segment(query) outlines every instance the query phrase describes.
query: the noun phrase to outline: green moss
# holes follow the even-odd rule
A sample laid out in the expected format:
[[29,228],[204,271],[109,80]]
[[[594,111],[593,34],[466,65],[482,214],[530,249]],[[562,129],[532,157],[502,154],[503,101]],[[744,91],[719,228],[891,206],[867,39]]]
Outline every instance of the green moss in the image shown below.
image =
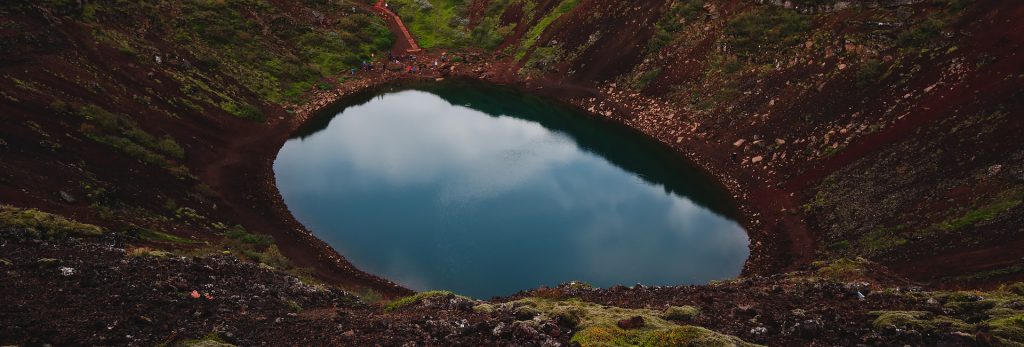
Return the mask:
[[815,272],[819,277],[840,281],[851,280],[859,278],[865,274],[868,261],[862,258],[850,259],[844,258],[827,261],[821,261],[811,264],[817,268]]
[[970,331],[974,328],[969,324],[957,319],[924,311],[874,311],[869,314],[879,316],[872,322],[872,326],[877,330],[881,330],[891,326],[895,326],[902,329],[913,329],[925,333],[938,333],[956,331]]
[[371,305],[378,305],[384,301],[384,297],[379,293],[371,289],[367,288],[356,294],[362,302]]
[[700,315],[700,309],[692,306],[671,306],[663,311],[663,318],[671,320],[689,320],[694,318]]
[[282,300],[285,305],[293,312],[301,312],[303,308],[302,307],[297,301],[285,299],[286,300]]
[[494,305],[487,303],[482,303],[473,307],[473,311],[477,313],[488,314],[493,313],[496,309]]
[[653,36],[649,42],[647,48],[649,52],[655,52],[662,49],[676,39],[677,35],[682,29],[684,24],[699,19],[701,15],[705,13],[703,0],[683,0],[679,1],[673,1],[669,10],[665,12],[655,25],[655,31]]
[[[173,165],[170,158],[179,159],[184,158],[185,153],[183,148],[170,136],[157,137],[140,128],[138,123],[126,116],[116,114],[94,105],[86,105],[79,109],[78,114],[84,118],[85,122],[79,127],[79,131],[86,137],[94,141],[107,145],[142,161],[148,164],[177,170],[182,167]],[[187,176],[187,169],[182,173]]]
[[762,55],[773,55],[799,45],[807,39],[811,28],[811,16],[801,15],[794,10],[771,6],[755,6],[752,10],[738,15],[726,25],[725,32],[727,36],[726,40],[740,57],[755,60],[768,60],[760,59]]
[[948,220],[939,224],[938,228],[944,231],[949,231],[958,230],[982,221],[987,221],[993,219],[1002,213],[1018,206],[1022,203],[1022,199],[1009,199],[1011,200],[998,201],[969,211],[957,217]]
[[234,347],[235,345],[230,344],[223,340],[223,339],[215,330],[207,335],[199,339],[187,340],[179,344],[180,346],[191,347]]
[[[661,317],[666,313],[647,309],[633,309],[605,306],[574,299],[564,300],[555,300],[539,298],[528,298],[514,301],[512,305],[533,307],[549,318],[574,325],[578,331],[571,340],[585,346],[720,346],[724,345],[739,346],[754,346],[735,337],[721,334],[699,327],[689,326],[679,326]],[[643,327],[633,330],[623,330],[616,325],[618,321],[638,316],[642,317],[645,323]],[[694,314],[695,308],[682,306],[678,311],[687,314]]]
[[198,241],[192,240],[150,229],[144,228],[140,228],[138,232],[138,238],[144,241],[155,242],[166,242],[188,244],[198,243]]
[[900,246],[905,245],[908,241],[901,235],[906,229],[905,225],[901,225],[889,228],[879,228],[865,234],[857,240],[858,247],[854,250],[859,254],[866,255],[870,255],[891,250]]
[[152,249],[148,247],[141,247],[139,248],[135,248],[128,251],[128,255],[134,257],[152,257],[163,258],[173,255],[170,253],[165,251],[157,250]]
[[6,205],[0,205],[0,228],[22,230],[28,231],[31,237],[43,239],[52,239],[66,237],[86,237],[97,236],[103,234],[103,229],[97,226],[78,222],[56,215],[33,209],[24,209]]
[[1006,285],[1001,289],[1011,294],[1019,296],[1024,297],[1024,282],[1018,282],[1016,283]]
[[647,86],[661,75],[662,70],[660,67],[656,67],[644,72],[640,74],[632,81],[631,86],[633,89],[640,90]]
[[385,308],[388,311],[392,311],[418,303],[427,298],[439,296],[455,295],[449,291],[434,291],[428,291],[422,292],[395,300],[386,305]]
[[1019,313],[1015,315],[1003,318],[991,320],[986,322],[989,326],[993,335],[1002,339],[1018,343],[1024,343],[1024,313]]

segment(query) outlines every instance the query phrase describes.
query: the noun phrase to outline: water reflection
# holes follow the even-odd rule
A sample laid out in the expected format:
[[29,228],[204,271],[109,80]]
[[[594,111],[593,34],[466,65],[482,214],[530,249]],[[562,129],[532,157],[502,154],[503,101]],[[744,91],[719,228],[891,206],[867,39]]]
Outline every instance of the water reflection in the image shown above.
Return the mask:
[[479,297],[511,294],[516,290],[580,279],[599,286],[636,283],[661,284],[697,283],[737,276],[747,256],[747,238],[741,227],[726,217],[733,212],[724,193],[673,154],[630,131],[591,119],[540,99],[500,88],[460,83],[446,83],[358,99],[285,144],[275,164],[279,188],[296,217],[361,268],[417,289],[449,289]]

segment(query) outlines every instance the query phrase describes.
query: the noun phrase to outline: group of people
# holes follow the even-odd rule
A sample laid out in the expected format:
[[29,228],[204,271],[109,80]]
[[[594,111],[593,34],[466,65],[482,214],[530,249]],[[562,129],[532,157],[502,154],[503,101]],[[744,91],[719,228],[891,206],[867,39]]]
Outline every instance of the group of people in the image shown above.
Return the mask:
[[375,64],[373,60],[367,61],[362,61],[359,67],[350,69],[350,73],[354,75],[359,71],[373,71],[379,68],[381,71],[388,70],[388,62],[401,67],[399,71],[412,74],[421,73],[426,70],[438,70],[443,64],[447,64],[451,59],[447,52],[443,52],[438,59],[434,59],[432,63],[425,63],[419,62],[417,56],[409,54],[405,54],[398,56],[389,51],[387,61]]

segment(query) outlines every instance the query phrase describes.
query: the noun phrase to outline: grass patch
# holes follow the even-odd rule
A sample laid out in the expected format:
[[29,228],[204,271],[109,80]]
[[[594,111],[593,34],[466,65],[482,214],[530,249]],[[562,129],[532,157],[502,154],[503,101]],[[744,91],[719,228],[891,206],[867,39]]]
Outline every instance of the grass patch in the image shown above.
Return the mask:
[[531,27],[523,37],[515,56],[516,60],[521,60],[525,55],[528,49],[534,46],[537,40],[550,25],[556,20],[573,9],[579,2],[579,0],[562,0],[557,7],[540,19],[535,25]]
[[184,158],[186,152],[174,139],[168,135],[157,137],[140,128],[137,122],[125,116],[113,113],[95,105],[87,105],[79,108],[78,113],[84,120],[79,129],[80,133],[92,140],[106,145],[148,164],[165,168],[177,177],[184,177],[189,175],[187,167],[174,164],[174,160]]
[[696,20],[706,13],[703,0],[682,0],[680,1],[673,1],[671,7],[658,21],[655,25],[655,31],[653,36],[649,42],[647,48],[648,52],[657,52],[672,43],[676,38],[676,34],[680,32],[685,24]]
[[385,306],[385,311],[392,311],[416,304],[427,298],[442,296],[456,295],[449,291],[441,291],[435,290],[433,291],[427,291],[418,293],[392,301]]
[[701,311],[697,308],[692,306],[671,306],[663,311],[663,318],[670,320],[689,320],[695,318],[700,315]]
[[818,261],[811,264],[816,268],[815,273],[819,277],[837,281],[846,281],[858,279],[864,276],[866,272],[866,268],[869,263],[866,259],[860,258],[853,259],[843,258],[827,261]]
[[250,233],[242,227],[238,225],[236,225],[224,233],[224,236],[230,239],[246,244],[257,246],[268,246],[274,244],[274,238],[270,235]]
[[811,28],[811,20],[809,16],[800,14],[794,10],[773,6],[756,6],[751,10],[737,16],[726,25],[725,31],[727,44],[742,58],[761,61],[761,55],[772,55],[785,51],[806,41]]
[[26,230],[32,238],[43,239],[53,239],[69,237],[90,237],[102,235],[105,230],[95,225],[81,223],[56,215],[33,209],[24,209],[6,205],[0,205],[0,226],[6,229]]
[[169,252],[159,250],[155,250],[149,247],[139,247],[128,250],[127,255],[131,257],[151,257],[164,258],[173,255]]
[[1022,199],[1009,199],[1011,200],[998,201],[969,211],[960,216],[949,219],[937,225],[937,228],[943,231],[952,231],[961,229],[983,221],[988,221],[993,219],[1002,213],[1018,206],[1022,203]]
[[153,242],[164,242],[186,244],[200,243],[197,241],[181,237],[146,228],[139,228],[138,233],[138,238],[144,241]]

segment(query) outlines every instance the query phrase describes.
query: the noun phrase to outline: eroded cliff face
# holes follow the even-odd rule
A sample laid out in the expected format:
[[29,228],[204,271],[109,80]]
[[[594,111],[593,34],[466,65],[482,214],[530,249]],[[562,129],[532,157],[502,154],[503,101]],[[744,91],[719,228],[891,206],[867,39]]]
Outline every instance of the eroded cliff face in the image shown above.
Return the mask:
[[[715,170],[735,171],[737,197],[761,206],[750,214],[756,228],[772,235],[806,227],[814,241],[814,251],[797,259],[868,256],[922,280],[984,282],[1007,276],[1019,278],[1024,270],[1021,260],[1024,171],[1020,159],[1024,152],[1015,135],[1021,131],[1022,88],[1020,16],[1024,11],[1020,4],[994,1],[763,2],[682,0],[633,2],[592,0],[536,1],[472,1],[467,9],[447,12],[467,16],[467,21],[448,19],[447,44],[483,47],[512,64],[504,72],[529,82],[551,81],[594,88],[593,95],[575,96],[575,103],[595,113],[619,119],[683,151],[693,153]],[[404,1],[395,1],[399,13],[425,21],[448,7],[458,9],[456,2],[436,1],[431,11]],[[429,26],[413,35],[434,35]],[[498,37],[482,37],[479,32],[497,33]],[[787,243],[807,242],[791,236]]]

